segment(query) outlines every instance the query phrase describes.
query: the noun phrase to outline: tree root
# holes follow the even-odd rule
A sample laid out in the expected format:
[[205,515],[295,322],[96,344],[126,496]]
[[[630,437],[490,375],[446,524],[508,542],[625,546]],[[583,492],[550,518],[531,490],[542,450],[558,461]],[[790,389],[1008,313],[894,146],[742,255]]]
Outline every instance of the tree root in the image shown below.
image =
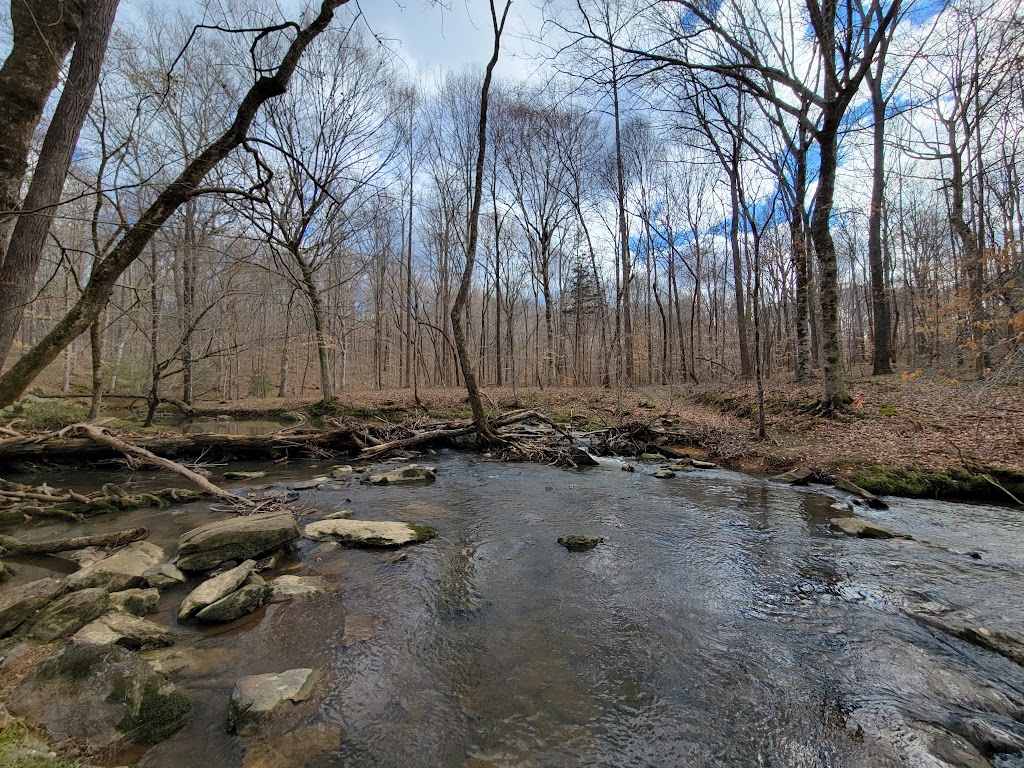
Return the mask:
[[117,547],[147,538],[149,534],[148,528],[143,527],[136,528],[89,536],[75,537],[55,540],[47,542],[27,542],[8,536],[0,536],[0,547],[11,555],[48,554],[81,549],[88,547]]

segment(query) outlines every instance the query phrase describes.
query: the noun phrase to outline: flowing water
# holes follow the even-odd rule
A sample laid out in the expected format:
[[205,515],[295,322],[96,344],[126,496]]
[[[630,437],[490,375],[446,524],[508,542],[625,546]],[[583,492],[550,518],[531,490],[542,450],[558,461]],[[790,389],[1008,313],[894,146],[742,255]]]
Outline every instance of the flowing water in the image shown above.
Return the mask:
[[[916,622],[903,611],[907,604],[929,601],[971,611],[982,624],[1024,636],[1024,522],[1019,512],[998,507],[895,500],[890,511],[857,511],[916,538],[912,541],[860,540],[829,531],[837,500],[816,489],[795,489],[720,469],[682,473],[670,480],[653,479],[648,466],[627,474],[615,460],[577,471],[445,453],[430,458],[439,475],[431,486],[374,487],[352,480],[301,493],[303,502],[315,508],[305,520],[346,508],[360,518],[405,520],[438,528],[438,538],[400,552],[335,549],[305,540],[282,568],[291,573],[323,576],[334,590],[317,598],[273,605],[227,626],[181,626],[180,668],[168,676],[198,702],[190,724],[142,757],[140,766],[395,766],[904,766],[987,765],[951,732],[1001,733],[987,753],[997,767],[1024,766],[1024,752],[1005,746],[1024,734],[1024,669],[993,653]],[[229,736],[224,726],[230,692],[238,676],[311,666],[324,671],[313,698],[273,722],[259,739]],[[171,551],[180,532],[223,516],[194,505],[169,511],[149,510],[112,517],[97,526],[149,525],[153,541]],[[568,553],[555,539],[570,532],[605,536],[606,543],[587,553]],[[164,593],[155,620],[171,624],[186,587]],[[319,467],[269,468],[271,484],[317,475]],[[40,557],[29,567],[39,575],[59,561]],[[108,478],[78,473],[72,477],[94,485]]]

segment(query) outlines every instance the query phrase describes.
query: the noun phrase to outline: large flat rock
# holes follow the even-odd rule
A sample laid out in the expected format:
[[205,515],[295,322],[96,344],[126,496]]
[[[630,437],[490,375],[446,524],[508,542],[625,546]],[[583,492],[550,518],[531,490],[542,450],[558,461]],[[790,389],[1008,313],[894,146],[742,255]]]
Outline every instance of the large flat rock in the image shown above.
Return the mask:
[[437,531],[430,527],[401,522],[340,519],[328,519],[311,523],[306,526],[304,532],[307,537],[316,540],[333,540],[352,547],[395,547],[424,542],[436,536]]
[[252,560],[246,560],[238,566],[206,581],[193,590],[182,602],[178,614],[178,620],[185,620],[237,590],[254,571],[256,563]]
[[134,650],[163,647],[174,644],[178,636],[170,629],[154,622],[120,611],[112,611],[83,627],[71,637],[73,643],[89,645],[115,645]]
[[849,535],[861,538],[892,539],[896,538],[911,539],[909,535],[898,533],[883,525],[858,517],[835,517],[830,520],[831,526]]
[[308,668],[297,668],[278,673],[256,675],[241,678],[237,682],[231,697],[228,718],[228,730],[242,733],[250,732],[261,719],[269,715],[286,701],[297,703],[308,699],[319,676],[316,670]]
[[379,485],[384,485],[433,482],[436,478],[436,468],[412,464],[382,473],[371,475],[369,479],[372,484]]
[[111,555],[90,564],[65,578],[65,584],[69,590],[74,590],[99,587],[111,592],[146,586],[144,574],[152,567],[166,561],[166,555],[160,547],[145,541],[140,541],[129,544]]
[[30,633],[33,638],[43,642],[47,642],[72,635],[84,626],[106,612],[110,606],[111,600],[109,593],[103,588],[90,588],[69,593],[51,602],[37,613],[33,620]]
[[299,529],[292,513],[283,510],[227,519],[199,527],[182,535],[179,540],[177,567],[184,571],[199,571],[211,569],[223,562],[250,559],[299,539]]

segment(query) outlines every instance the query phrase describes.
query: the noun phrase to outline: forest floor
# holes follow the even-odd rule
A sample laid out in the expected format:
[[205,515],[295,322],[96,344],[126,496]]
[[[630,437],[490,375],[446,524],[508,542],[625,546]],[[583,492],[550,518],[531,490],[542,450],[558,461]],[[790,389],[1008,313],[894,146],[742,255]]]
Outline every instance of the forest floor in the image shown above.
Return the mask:
[[[677,419],[683,430],[698,435],[709,456],[734,469],[764,474],[804,465],[822,477],[843,476],[880,493],[925,496],[971,497],[975,483],[962,483],[968,474],[989,473],[1019,490],[1024,486],[1024,388],[983,382],[960,382],[936,372],[855,378],[849,382],[855,405],[834,419],[814,414],[818,383],[797,384],[789,381],[769,381],[766,386],[767,441],[756,438],[756,391],[752,382],[733,382],[712,386],[654,386],[620,389],[558,387],[542,389],[486,388],[485,395],[493,413],[529,407],[582,429],[598,429],[639,422],[654,423],[667,416]],[[469,410],[464,389],[420,389],[418,405],[412,390],[341,391],[335,419],[397,423],[418,418],[468,418]],[[310,402],[270,398],[198,405],[199,413],[253,416],[310,407]],[[987,480],[980,487],[993,491]],[[991,496],[1007,498],[997,490]]]

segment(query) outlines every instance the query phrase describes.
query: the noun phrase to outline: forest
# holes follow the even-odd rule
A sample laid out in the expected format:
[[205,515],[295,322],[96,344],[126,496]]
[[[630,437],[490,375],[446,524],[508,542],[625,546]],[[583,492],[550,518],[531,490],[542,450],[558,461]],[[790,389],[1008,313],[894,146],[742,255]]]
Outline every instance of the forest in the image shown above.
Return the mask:
[[[481,385],[530,387],[662,384],[750,379],[820,379],[824,412],[846,405],[848,373],[941,368],[949,378],[1016,380],[1024,363],[1024,273],[1021,175],[1024,159],[1024,15],[1004,0],[774,2],[676,0],[635,5],[619,0],[543,5],[514,40],[534,57],[529,77],[496,77],[490,87],[478,217],[472,217],[481,93],[478,69],[414,70],[356,7],[342,1],[286,11],[241,1],[180,8],[99,2],[36,0],[12,5],[4,36],[9,54],[0,73],[3,197],[0,203],[0,406],[31,388],[93,393],[94,415],[104,394],[132,393],[149,398],[151,415],[160,401],[284,397],[331,400],[340,390],[462,385],[451,315],[466,261],[470,219],[478,233],[464,321],[468,351]],[[38,61],[42,47],[70,56]]]

